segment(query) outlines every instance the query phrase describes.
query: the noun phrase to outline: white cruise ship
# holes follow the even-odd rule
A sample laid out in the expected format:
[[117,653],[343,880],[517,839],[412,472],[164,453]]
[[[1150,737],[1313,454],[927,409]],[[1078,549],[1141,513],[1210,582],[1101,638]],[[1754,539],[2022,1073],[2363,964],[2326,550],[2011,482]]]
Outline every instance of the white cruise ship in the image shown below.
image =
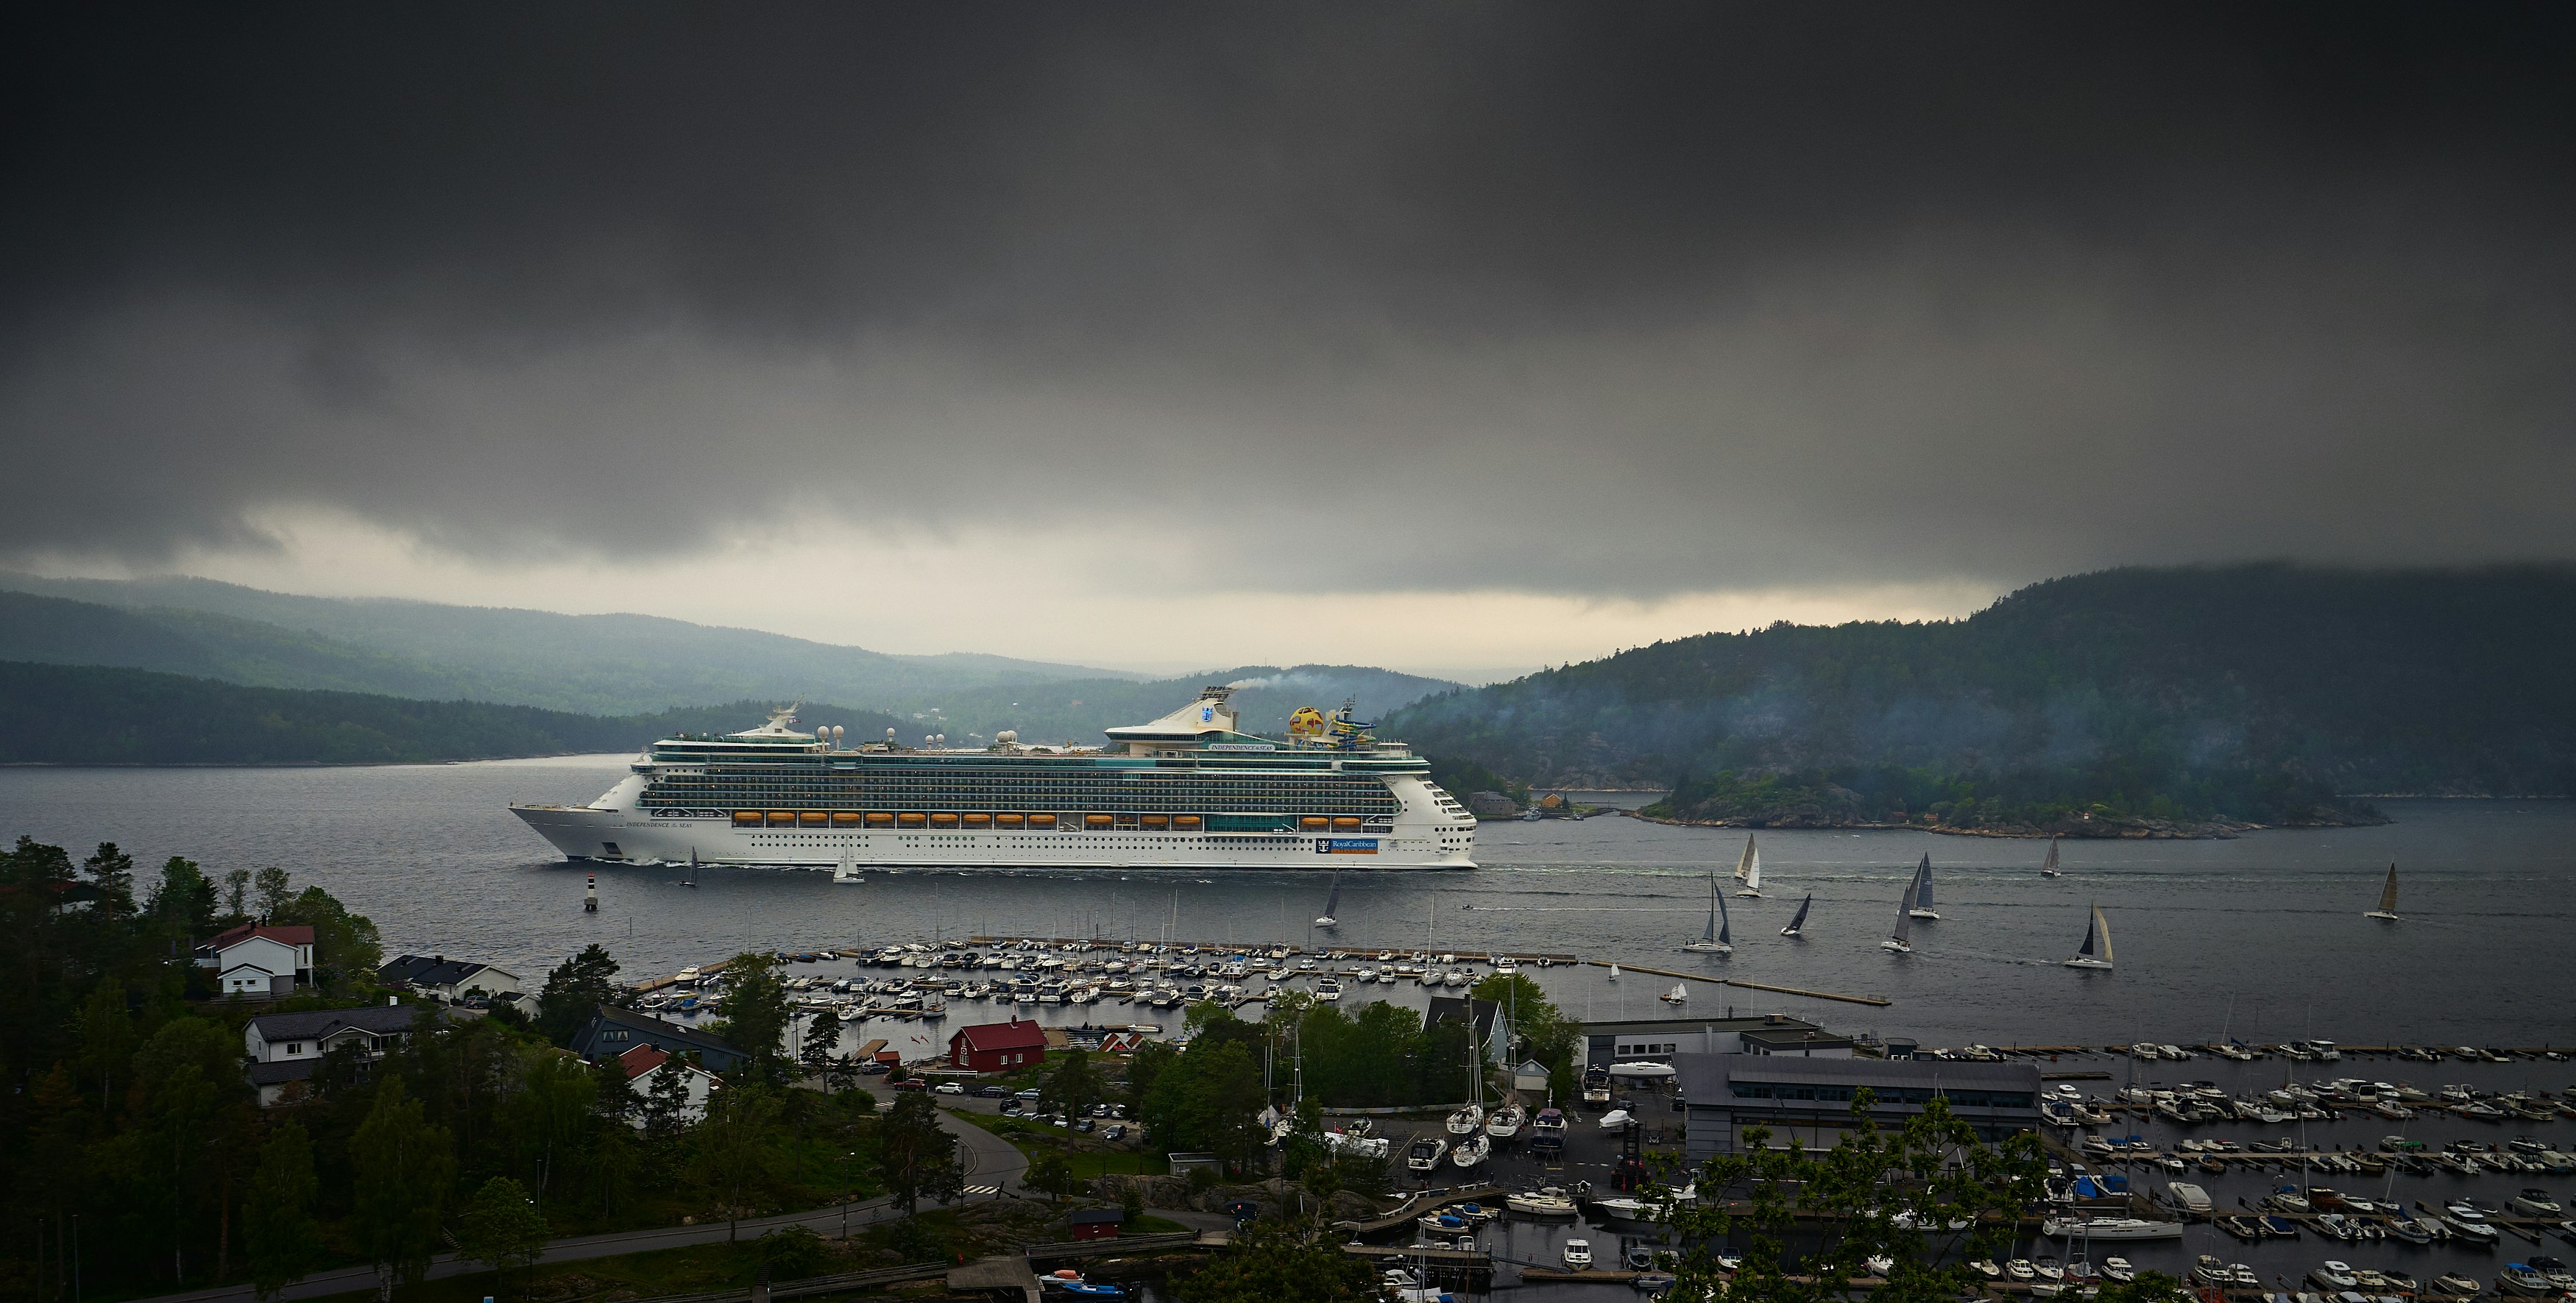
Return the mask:
[[801,732],[792,707],[745,733],[666,738],[636,760],[629,777],[586,806],[512,805],[511,809],[573,860],[811,866],[1173,867],[1210,869],[1332,867],[1471,868],[1475,818],[1430,779],[1427,763],[1400,743],[1377,741],[1345,706],[1335,717],[1303,707],[1284,741],[1241,732],[1228,688],[1210,686],[1189,705],[1151,723],[1107,729],[1107,746],[1063,749],[1019,745],[1009,732],[984,749],[909,748],[887,740],[847,746],[841,728]]

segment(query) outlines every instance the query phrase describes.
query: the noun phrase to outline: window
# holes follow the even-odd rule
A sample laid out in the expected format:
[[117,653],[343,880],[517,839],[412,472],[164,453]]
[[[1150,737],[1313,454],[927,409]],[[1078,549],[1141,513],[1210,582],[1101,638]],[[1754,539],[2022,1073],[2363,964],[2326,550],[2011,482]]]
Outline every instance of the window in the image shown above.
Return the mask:
[[288,1055],[301,1055],[304,1046],[300,1043],[290,1043],[287,1048]]

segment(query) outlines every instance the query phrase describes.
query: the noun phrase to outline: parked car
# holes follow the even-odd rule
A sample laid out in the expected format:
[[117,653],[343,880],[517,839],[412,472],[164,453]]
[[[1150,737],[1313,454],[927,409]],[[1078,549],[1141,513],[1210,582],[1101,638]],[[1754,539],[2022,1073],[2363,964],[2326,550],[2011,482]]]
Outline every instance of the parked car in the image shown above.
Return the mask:
[[1109,1105],[1105,1103],[1096,1103],[1088,1112],[1088,1116],[1095,1118],[1109,1117]]
[[977,1097],[991,1099],[1004,1099],[1010,1097],[1011,1093],[1007,1087],[995,1084],[988,1084],[978,1088],[974,1093]]
[[1127,1127],[1122,1124],[1113,1124],[1101,1133],[1104,1138],[1110,1141],[1119,1141],[1124,1139],[1127,1133]]
[[861,1065],[859,1071],[861,1075],[885,1075],[890,1069],[890,1065],[880,1061],[871,1061]]
[[1040,1091],[1035,1088],[1027,1088],[1016,1092],[1015,1098],[1025,1102],[1034,1103],[1040,1098]]
[[1014,1098],[1005,1098],[1002,1103],[998,1112],[1005,1116],[1019,1116],[1023,1111],[1021,1102]]
[[927,1091],[929,1083],[924,1080],[916,1077],[894,1082],[893,1089],[900,1091]]
[[1050,1126],[1064,1128],[1070,1126],[1070,1121],[1064,1114],[1054,1114],[1049,1119]]
[[1086,1133],[1094,1131],[1097,1123],[1091,1117],[1084,1117],[1075,1120],[1072,1125],[1072,1130]]
[[934,1092],[947,1095],[965,1095],[966,1087],[961,1083],[949,1081],[939,1083],[932,1088]]

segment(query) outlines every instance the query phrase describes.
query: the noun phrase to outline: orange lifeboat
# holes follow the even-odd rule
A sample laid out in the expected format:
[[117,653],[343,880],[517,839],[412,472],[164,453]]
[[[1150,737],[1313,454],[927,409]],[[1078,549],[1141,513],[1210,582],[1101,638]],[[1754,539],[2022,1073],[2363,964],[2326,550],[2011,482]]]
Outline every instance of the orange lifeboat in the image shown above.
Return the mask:
[[927,822],[928,816],[922,813],[907,812],[896,815],[898,824],[903,827],[921,827]]
[[959,816],[953,813],[943,813],[930,814],[929,819],[930,826],[942,828],[953,828],[959,825]]
[[791,827],[795,825],[797,820],[797,813],[793,811],[778,811],[774,810],[767,813],[767,820],[770,827]]
[[1021,828],[1026,820],[1022,814],[1006,814],[992,816],[995,825],[1004,828]]
[[1113,816],[1106,814],[1090,814],[1083,817],[1086,827],[1097,829],[1110,828],[1113,824],[1114,820]]
[[1179,815],[1173,817],[1172,822],[1176,828],[1193,830],[1202,827],[1202,820],[1200,816],[1192,815]]
[[992,815],[981,813],[968,813],[961,816],[960,820],[963,825],[969,827],[984,827],[990,825],[993,819]]
[[799,823],[804,826],[817,827],[828,826],[830,819],[829,812],[815,811],[800,812]]
[[831,818],[832,824],[837,827],[855,826],[861,824],[862,816],[859,812],[849,811],[841,811],[832,813]]
[[1148,829],[1162,829],[1168,827],[1169,821],[1167,816],[1156,814],[1142,815],[1140,821],[1142,827]]
[[1329,827],[1331,822],[1327,817],[1313,816],[1307,816],[1299,819],[1299,825],[1302,829],[1311,830],[1323,830]]
[[895,822],[895,815],[890,812],[866,812],[865,817],[866,825],[870,827],[883,827],[892,826]]
[[1355,831],[1361,828],[1363,820],[1357,817],[1343,816],[1333,818],[1332,825],[1337,830]]
[[764,822],[764,812],[755,810],[736,810],[732,816],[732,822],[736,827],[759,826]]
[[1057,816],[1051,813],[1028,814],[1027,819],[1029,827],[1033,829],[1053,829],[1057,823]]

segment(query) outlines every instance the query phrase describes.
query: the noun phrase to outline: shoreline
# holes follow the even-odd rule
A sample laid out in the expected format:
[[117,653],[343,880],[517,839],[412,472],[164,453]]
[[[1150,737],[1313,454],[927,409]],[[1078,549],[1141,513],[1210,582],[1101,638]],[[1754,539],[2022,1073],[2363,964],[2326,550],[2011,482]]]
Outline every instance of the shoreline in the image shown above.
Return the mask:
[[1836,821],[1722,819],[1694,820],[1649,815],[1639,810],[1621,811],[1627,817],[1668,826],[1794,831],[1912,831],[1954,836],[2031,840],[2055,838],[2074,840],[2232,840],[2244,833],[2258,831],[2387,826],[2398,820],[2384,815],[2266,824],[2224,820],[2188,823],[2140,819],[2079,820],[2056,826],[1963,827],[1947,825],[1854,820]]

